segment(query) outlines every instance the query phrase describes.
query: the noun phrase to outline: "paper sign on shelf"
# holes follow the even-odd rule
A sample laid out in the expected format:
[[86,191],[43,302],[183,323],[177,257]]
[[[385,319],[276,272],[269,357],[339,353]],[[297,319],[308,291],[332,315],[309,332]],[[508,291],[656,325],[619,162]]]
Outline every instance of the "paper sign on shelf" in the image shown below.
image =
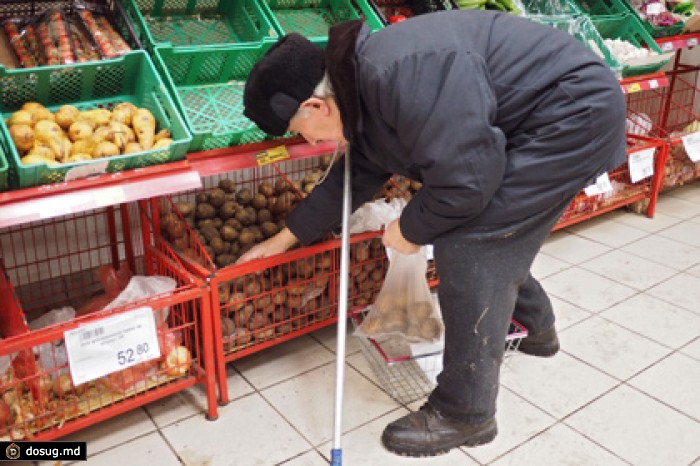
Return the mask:
[[607,172],[601,175],[597,178],[595,183],[591,185],[584,188],[584,192],[589,197],[602,194],[613,191],[613,188],[611,183]]
[[629,154],[628,163],[631,183],[634,183],[652,176],[654,173],[654,155],[657,148],[649,148]]
[[92,161],[87,164],[78,165],[65,172],[64,181],[71,181],[97,175],[106,173],[109,164],[109,160],[100,160],[96,161]]
[[119,204],[126,202],[126,194],[122,186],[111,186],[113,187],[108,187],[97,190],[94,197],[96,205],[100,207]]
[[64,332],[64,337],[73,384],[78,385],[153,359],[161,357],[152,307],[142,307],[98,320]]
[[700,161],[700,132],[695,132],[682,137],[682,141],[687,154],[691,161],[696,162]]

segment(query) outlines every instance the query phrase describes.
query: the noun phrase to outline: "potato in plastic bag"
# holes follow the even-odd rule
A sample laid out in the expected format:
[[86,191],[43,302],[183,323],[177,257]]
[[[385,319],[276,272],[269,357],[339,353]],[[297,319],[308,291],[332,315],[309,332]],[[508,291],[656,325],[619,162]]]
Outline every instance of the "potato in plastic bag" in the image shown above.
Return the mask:
[[417,254],[406,255],[391,250],[389,267],[382,287],[375,301],[369,308],[370,310],[355,332],[356,336],[375,338],[388,335],[400,335],[413,342],[433,342],[439,339],[443,330],[441,319],[430,292],[426,278],[427,266],[426,247],[422,247]]

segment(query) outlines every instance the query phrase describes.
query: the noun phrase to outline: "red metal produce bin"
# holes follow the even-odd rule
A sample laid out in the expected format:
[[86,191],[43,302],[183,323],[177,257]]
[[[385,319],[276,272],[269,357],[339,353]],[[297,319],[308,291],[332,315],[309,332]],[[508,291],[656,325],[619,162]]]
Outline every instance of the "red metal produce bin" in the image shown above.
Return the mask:
[[[284,162],[249,166],[227,173],[202,178],[204,189],[149,201],[153,224],[151,230],[144,229],[144,244],[155,244],[160,249],[174,251],[189,270],[209,283],[213,332],[213,344],[221,404],[228,402],[225,364],[245,356],[336,322],[339,240],[322,242],[312,246],[295,249],[279,255],[238,265],[233,262],[243,252],[239,245],[251,245],[263,240],[262,231],[253,227],[263,215],[260,211],[265,210],[266,221],[260,224],[274,224],[277,231],[288,209],[303,196],[304,186],[298,182],[309,173],[320,174],[320,158],[303,157]],[[216,234],[216,242],[202,221],[214,218],[236,223],[235,240],[219,242],[220,236]],[[255,219],[244,215],[243,208],[252,208],[254,196],[259,193],[261,184],[272,190],[268,198],[280,199],[277,209],[266,202],[251,214]],[[185,208],[185,203],[197,211],[191,216]],[[242,209],[240,215],[236,216],[233,202]],[[217,206],[213,217],[210,202]],[[216,187],[224,187],[227,191],[218,191]],[[229,210],[223,205],[231,201]],[[275,233],[267,230],[265,237]],[[207,203],[207,209],[198,208]],[[223,193],[226,198],[217,200]]]
[[[0,376],[0,410],[5,414],[0,425],[0,438],[15,440],[49,440],[57,438],[200,383],[204,385],[208,400],[207,417],[216,419],[217,411],[213,366],[209,304],[205,284],[188,273],[176,256],[148,245],[137,257],[139,230],[136,216],[122,205],[4,229],[0,237],[3,267],[0,280],[0,359],[11,360],[10,366]],[[151,333],[160,354],[152,359],[140,358],[136,351],[147,353],[147,347],[127,348],[116,360],[98,359],[100,364],[117,365],[117,369],[91,379],[86,376],[82,382],[75,382],[77,373],[83,370],[78,364],[69,364],[69,336],[77,331],[81,340],[102,337],[115,330],[114,319],[129,322],[138,314],[153,324],[155,334]],[[121,289],[129,282],[126,267],[136,275],[170,277],[164,279],[174,284],[174,289],[137,299],[109,310],[100,310],[115,297],[106,294],[104,277],[123,280]],[[68,318],[45,319],[69,311]]]
[[[628,95],[628,124],[635,128],[639,134],[666,140],[668,151],[664,169],[661,173],[660,190],[685,184],[700,177],[700,153],[696,154],[697,140],[700,139],[700,112],[697,106],[696,95],[700,90],[697,84],[698,70],[681,68],[667,73],[669,84],[668,88],[660,88]],[[689,155],[688,146],[693,153]]]
[[663,139],[657,139],[629,134],[627,138],[627,146],[628,162],[608,173],[609,184],[608,191],[598,193],[582,190],[575,198],[553,229],[555,231],[587,219],[624,206],[636,205],[641,206],[648,217],[653,217],[665,163],[667,146]]

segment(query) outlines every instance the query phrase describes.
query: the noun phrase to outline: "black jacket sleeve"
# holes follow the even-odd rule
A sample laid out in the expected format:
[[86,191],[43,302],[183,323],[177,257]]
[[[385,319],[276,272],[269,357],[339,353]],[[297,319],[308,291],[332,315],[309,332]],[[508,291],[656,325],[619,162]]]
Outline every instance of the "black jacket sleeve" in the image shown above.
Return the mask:
[[[313,190],[311,194],[297,205],[297,207],[286,217],[286,225],[302,244],[307,245],[322,239],[324,234],[340,225],[342,217],[342,209],[344,161],[341,157],[336,161],[325,180]],[[359,151],[351,148],[351,157],[352,209],[354,210],[372,198],[375,194],[392,175],[370,161]]]
[[429,244],[440,234],[467,223],[484,209],[500,185],[506,169],[505,136],[493,123],[496,117],[497,103],[484,61],[479,57],[460,50],[438,50],[424,53],[409,54],[370,73],[365,87],[366,95],[374,97],[382,118],[395,132],[406,154],[395,155],[407,158],[400,163],[409,165],[421,174],[423,186],[404,209],[400,219],[401,231],[406,239],[417,244]]

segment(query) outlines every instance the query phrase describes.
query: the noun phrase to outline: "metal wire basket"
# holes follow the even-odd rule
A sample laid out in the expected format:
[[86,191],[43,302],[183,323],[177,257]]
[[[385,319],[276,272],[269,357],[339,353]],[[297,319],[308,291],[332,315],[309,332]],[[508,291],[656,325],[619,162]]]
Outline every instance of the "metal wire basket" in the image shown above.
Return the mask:
[[[361,350],[384,390],[397,401],[403,404],[407,404],[422,398],[429,394],[433,389],[436,383],[436,378],[442,369],[442,363],[443,343],[414,345],[409,344],[404,338],[392,336],[375,339],[357,336]],[[521,340],[527,336],[527,330],[516,321],[512,321],[509,328],[505,343],[506,352],[504,358],[506,358],[519,347]],[[364,309],[353,314],[352,322],[356,329],[369,310]]]

